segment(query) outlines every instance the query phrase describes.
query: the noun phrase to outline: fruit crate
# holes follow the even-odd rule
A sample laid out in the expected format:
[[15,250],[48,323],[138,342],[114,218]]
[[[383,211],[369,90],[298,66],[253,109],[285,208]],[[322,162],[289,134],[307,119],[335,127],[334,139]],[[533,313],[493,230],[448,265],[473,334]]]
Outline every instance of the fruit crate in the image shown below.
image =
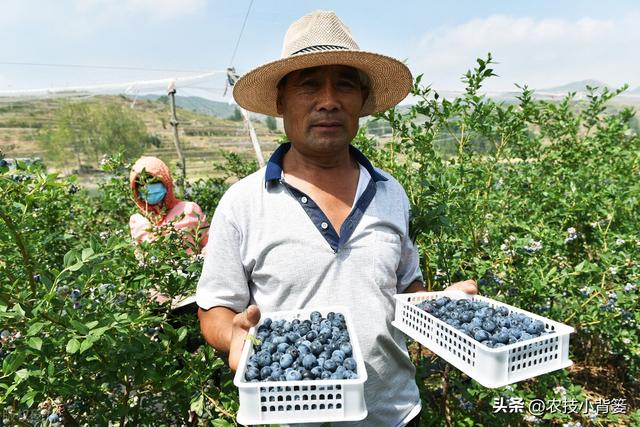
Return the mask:
[[[356,361],[358,378],[339,380],[335,379],[317,380],[248,382],[244,379],[248,359],[254,352],[253,345],[248,339],[245,343],[234,379],[234,383],[239,390],[239,410],[237,414],[237,423],[244,425],[352,421],[363,420],[368,414],[364,397],[364,384],[367,379],[366,369],[353,323],[347,308],[340,306],[312,308],[301,310],[263,313],[261,319],[281,320],[308,319],[313,311],[319,311],[324,318],[329,312],[343,313],[352,346],[353,357]],[[249,330],[249,335],[255,335],[262,321]]]
[[[470,295],[460,291],[443,291],[441,292],[426,292],[395,295],[396,303],[395,319],[392,323],[395,327],[424,346],[484,386],[490,388],[500,387],[570,366],[573,362],[568,358],[569,348],[569,336],[575,330],[571,327],[563,324],[489,298],[477,295]],[[505,307],[511,312],[521,313],[536,320],[542,321],[548,334],[496,348],[491,348],[416,306],[420,302],[446,296],[454,300],[464,298],[473,301],[485,301],[493,308]]]

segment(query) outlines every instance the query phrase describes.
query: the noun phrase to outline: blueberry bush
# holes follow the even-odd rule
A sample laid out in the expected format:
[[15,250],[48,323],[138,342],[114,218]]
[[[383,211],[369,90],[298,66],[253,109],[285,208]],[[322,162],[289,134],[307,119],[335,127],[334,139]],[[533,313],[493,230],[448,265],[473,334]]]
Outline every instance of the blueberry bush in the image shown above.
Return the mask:
[[[430,355],[416,352],[415,361],[421,372],[424,404],[434,419],[449,423],[495,425],[526,423],[592,423],[602,425],[639,419],[640,325],[640,231],[640,141],[631,108],[608,108],[608,102],[627,87],[614,91],[589,87],[586,100],[577,100],[572,92],[559,102],[536,100],[532,91],[523,85],[516,103],[499,103],[480,94],[483,81],[494,76],[490,54],[462,77],[466,84],[465,94],[452,100],[443,99],[417,77],[411,93],[419,100],[405,112],[397,109],[380,114],[376,119],[390,123],[394,138],[379,150],[379,143],[360,132],[356,143],[376,165],[392,173],[406,189],[412,208],[411,232],[418,245],[427,288],[436,291],[458,280],[476,278],[481,294],[575,327],[571,345],[575,380],[564,371],[514,385],[508,390],[485,390],[454,370],[449,371]],[[624,398],[629,406],[624,421],[616,414],[546,414],[544,419],[518,414],[492,414],[492,399],[516,394],[528,398],[560,398],[553,390],[567,390],[574,399]],[[584,371],[604,366],[610,367],[609,377],[599,379],[599,373],[585,380]],[[439,149],[443,136],[453,141],[453,150]],[[619,387],[600,387],[614,381]],[[446,369],[444,385],[441,379]]]
[[[353,142],[379,167],[392,173],[406,189],[412,208],[411,232],[418,246],[427,288],[437,291],[460,279],[477,278],[482,294],[573,326],[570,356],[575,366],[499,389],[484,388],[414,343],[410,347],[423,397],[423,425],[639,425],[640,305],[640,141],[632,108],[612,107],[609,101],[622,91],[592,88],[584,101],[569,93],[560,103],[540,100],[524,85],[516,103],[499,103],[480,94],[483,82],[494,75],[490,56],[465,75],[466,93],[453,99],[444,99],[417,78],[412,91],[418,102],[409,108],[390,110],[376,117],[394,133],[389,142],[371,138],[362,131]],[[202,343],[194,314],[178,314],[150,297],[157,290],[172,298],[192,292],[200,272],[203,259],[187,250],[180,235],[170,227],[157,231],[161,241],[137,246],[129,240],[128,218],[135,211],[128,185],[128,162],[119,154],[102,161],[105,177],[96,192],[81,188],[74,177],[59,177],[37,164],[19,163],[12,169],[0,157],[0,419],[3,425],[236,425],[237,393],[223,356]],[[606,415],[592,410],[534,416],[525,412],[494,412],[494,399],[574,399],[581,403],[599,398],[626,398],[626,412]],[[229,181],[213,178],[190,183],[183,196],[199,203],[210,217]],[[229,157],[227,176],[241,177],[256,169],[255,164]]]

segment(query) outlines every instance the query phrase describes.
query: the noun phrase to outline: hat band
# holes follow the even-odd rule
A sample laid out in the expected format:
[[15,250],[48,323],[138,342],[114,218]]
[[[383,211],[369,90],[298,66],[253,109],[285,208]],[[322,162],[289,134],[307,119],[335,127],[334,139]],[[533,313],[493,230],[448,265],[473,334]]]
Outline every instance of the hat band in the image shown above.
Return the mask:
[[306,47],[290,54],[290,56],[291,56],[304,53],[313,52],[325,51],[334,50],[349,50],[349,48],[343,46],[333,45],[316,45],[312,46]]

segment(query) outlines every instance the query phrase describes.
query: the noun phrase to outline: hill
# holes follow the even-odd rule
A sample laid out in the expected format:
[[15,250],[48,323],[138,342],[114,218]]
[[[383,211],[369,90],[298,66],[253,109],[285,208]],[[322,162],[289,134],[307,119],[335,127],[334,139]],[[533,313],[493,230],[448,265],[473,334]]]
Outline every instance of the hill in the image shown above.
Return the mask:
[[[47,161],[46,153],[39,141],[39,134],[54,125],[55,111],[66,103],[83,102],[114,103],[128,108],[145,123],[148,133],[157,136],[160,141],[160,147],[149,147],[144,154],[157,156],[173,167],[177,159],[173,136],[173,130],[169,123],[170,111],[168,105],[161,100],[143,99],[138,98],[134,100],[125,96],[97,96],[87,99],[66,99],[60,98],[16,100],[9,102],[5,99],[0,102],[0,150],[8,157],[41,157],[49,168],[65,173],[72,173],[55,162]],[[217,174],[213,169],[213,163],[222,160],[221,150],[234,151],[250,158],[255,156],[247,131],[242,121],[233,121],[181,107],[177,107],[180,136],[190,179]],[[255,121],[254,126],[266,157],[275,147],[279,133],[269,131],[263,122]],[[201,103],[214,109],[216,102],[204,100],[212,104]]]

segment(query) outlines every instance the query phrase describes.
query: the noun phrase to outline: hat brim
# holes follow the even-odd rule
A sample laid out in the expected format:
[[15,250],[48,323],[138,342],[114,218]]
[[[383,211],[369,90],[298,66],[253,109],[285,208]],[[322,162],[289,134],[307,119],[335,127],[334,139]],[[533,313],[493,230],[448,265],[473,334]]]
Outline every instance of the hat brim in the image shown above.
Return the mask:
[[234,98],[239,105],[247,110],[271,116],[279,116],[276,105],[277,93],[277,84],[284,76],[293,71],[313,67],[327,65],[344,65],[356,68],[364,72],[369,77],[369,95],[360,113],[361,117],[384,111],[396,105],[406,97],[410,90],[413,82],[411,73],[406,65],[396,59],[383,55],[365,51],[337,50],[301,54],[278,60],[262,65],[246,73],[234,85],[233,94]]

